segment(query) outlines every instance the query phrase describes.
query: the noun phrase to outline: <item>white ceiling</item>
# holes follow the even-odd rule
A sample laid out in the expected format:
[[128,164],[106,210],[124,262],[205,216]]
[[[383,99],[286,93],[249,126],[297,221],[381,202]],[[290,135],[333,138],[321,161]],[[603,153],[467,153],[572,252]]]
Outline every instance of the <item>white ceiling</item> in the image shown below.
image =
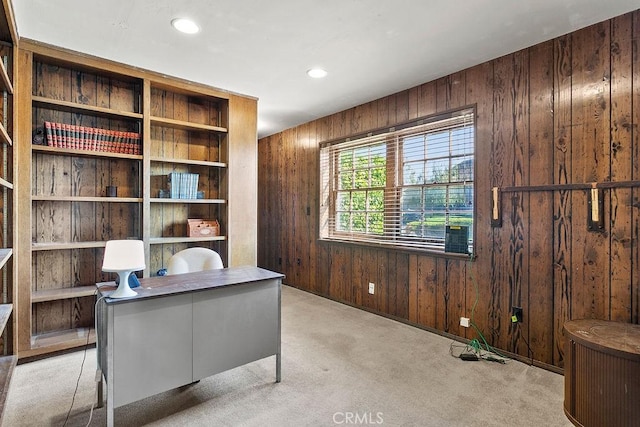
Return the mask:
[[[640,8],[639,0],[469,0],[465,1],[435,0],[226,0],[12,0],[19,36],[28,38],[259,98],[259,136],[263,137],[293,126],[391,94],[630,11]],[[196,36],[177,33],[169,24],[174,17],[191,17],[202,29]],[[305,74],[307,69],[319,65],[329,72],[326,78],[314,81]]]

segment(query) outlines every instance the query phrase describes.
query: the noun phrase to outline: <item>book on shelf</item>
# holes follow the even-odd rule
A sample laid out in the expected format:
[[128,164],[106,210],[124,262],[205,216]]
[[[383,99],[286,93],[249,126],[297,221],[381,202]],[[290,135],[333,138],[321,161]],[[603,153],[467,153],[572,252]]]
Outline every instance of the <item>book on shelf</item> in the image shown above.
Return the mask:
[[142,150],[141,137],[139,133],[123,131],[111,130],[45,121],[44,126],[47,146],[81,150],[106,152],[113,153],[138,155],[142,154]]
[[167,179],[169,190],[169,197],[177,199],[197,199],[197,191],[199,176],[199,174],[189,173],[183,173],[173,172],[168,175]]

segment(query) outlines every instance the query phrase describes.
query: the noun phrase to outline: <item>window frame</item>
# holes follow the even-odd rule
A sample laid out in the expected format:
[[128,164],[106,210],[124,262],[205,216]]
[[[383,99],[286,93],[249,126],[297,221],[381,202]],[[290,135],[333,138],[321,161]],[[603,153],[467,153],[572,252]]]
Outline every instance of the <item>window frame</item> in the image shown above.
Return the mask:
[[[402,190],[411,186],[402,181],[404,172],[403,168],[402,139],[403,133],[420,126],[427,126],[460,116],[470,115],[473,119],[472,127],[473,147],[471,155],[473,162],[473,178],[470,182],[473,189],[472,216],[472,228],[469,238],[469,253],[474,257],[477,227],[477,178],[476,174],[477,140],[477,110],[475,104],[445,112],[427,116],[370,132],[333,140],[321,144],[319,148],[319,206],[318,237],[320,241],[345,243],[386,248],[396,250],[426,252],[436,255],[468,258],[469,254],[444,252],[444,235],[441,242],[429,242],[427,238],[417,238],[413,244],[402,232]],[[371,234],[338,230],[337,190],[339,183],[338,157],[342,150],[357,148],[367,144],[367,140],[371,140],[370,145],[385,144],[386,160],[386,175],[387,181],[384,189],[383,217],[383,233],[379,237]],[[340,145],[345,145],[332,153],[335,157],[332,161],[327,150]],[[443,184],[446,188],[453,187],[463,183],[449,181]],[[415,185],[422,189],[430,185],[426,183]],[[442,158],[451,160],[457,156],[450,155]],[[393,149],[389,150],[389,144],[394,144]],[[428,161],[429,157],[424,157],[421,161]]]

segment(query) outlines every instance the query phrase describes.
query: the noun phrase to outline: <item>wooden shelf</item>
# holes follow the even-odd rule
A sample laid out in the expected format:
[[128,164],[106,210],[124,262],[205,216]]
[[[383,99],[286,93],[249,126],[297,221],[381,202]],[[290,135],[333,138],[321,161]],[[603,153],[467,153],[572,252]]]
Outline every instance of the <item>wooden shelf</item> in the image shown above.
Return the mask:
[[0,178],[0,195],[4,193],[4,202],[0,201],[1,209],[0,219],[5,233],[0,251],[0,269],[5,269],[3,304],[0,304],[0,331],[3,354],[0,358],[0,424],[2,424],[2,418],[13,372],[17,362],[18,310],[17,302],[19,282],[16,278],[18,267],[16,260],[13,248],[17,247],[18,231],[16,224],[18,213],[15,202],[20,199],[13,190],[17,187],[17,168],[18,162],[16,156],[17,149],[13,148],[13,140],[18,140],[17,131],[22,121],[18,120],[18,96],[14,86],[17,75],[17,31],[10,2],[4,1],[0,13],[0,32],[2,36],[2,58],[0,62],[0,89],[3,93],[4,103],[0,128],[0,141],[4,154],[4,172]]
[[95,343],[95,331],[93,327],[89,328],[82,328],[76,328],[31,336],[31,349],[20,353],[20,357],[28,357],[73,348]]
[[7,132],[4,126],[0,123],[0,141],[1,141],[8,145],[12,145],[12,139]]
[[3,333],[6,326],[8,320],[11,314],[13,309],[13,305],[11,304],[0,304],[0,334],[2,334]]
[[186,199],[164,198],[151,198],[150,201],[152,203],[164,203],[187,204],[225,204],[227,200],[221,199]]
[[156,157],[150,157],[150,161],[154,162],[171,163],[176,163],[190,165],[194,165],[211,167],[215,167],[226,168],[228,164],[221,162],[201,161],[197,160],[181,159],[172,158]]
[[0,178],[0,186],[10,189],[13,189],[13,184],[6,180],[2,178]]
[[14,90],[13,87],[12,83],[9,77],[7,70],[1,60],[0,62],[0,88],[6,90],[9,94],[13,95]]
[[226,240],[226,236],[214,236],[212,237],[169,237],[149,238],[150,244],[165,244],[184,243],[188,243],[210,241],[221,241]]
[[45,251],[50,250],[73,249],[77,249],[94,248],[105,247],[106,241],[87,241],[85,242],[71,242],[63,243],[65,242],[43,243],[32,243],[32,251]]
[[141,120],[144,114],[112,109],[108,108],[81,104],[67,101],[57,100],[39,96],[32,96],[32,101],[35,105],[43,107],[50,107],[59,110],[74,112],[86,112],[113,118],[121,118]]
[[142,160],[143,156],[139,155],[117,153],[113,153],[98,151],[85,150],[54,147],[39,145],[32,145],[32,151],[56,155],[70,155],[94,157],[103,157],[118,158],[136,160]]
[[202,124],[179,120],[153,116],[150,119],[152,125],[156,125],[186,130],[199,131],[213,132],[222,133],[227,133],[227,128]]
[[91,296],[96,294],[97,289],[95,285],[90,285],[86,286],[77,286],[69,288],[40,290],[31,292],[31,302],[35,303],[59,300],[83,297]]
[[2,248],[4,249],[0,249],[0,269],[4,267],[4,266],[11,257],[13,253],[13,249],[9,248]]
[[5,408],[4,408],[11,380],[12,375],[17,362],[18,357],[14,355],[0,357],[0,421]]
[[144,200],[141,198],[113,197],[103,197],[81,196],[32,196],[32,201],[52,201],[75,202],[91,202],[114,203],[140,203]]

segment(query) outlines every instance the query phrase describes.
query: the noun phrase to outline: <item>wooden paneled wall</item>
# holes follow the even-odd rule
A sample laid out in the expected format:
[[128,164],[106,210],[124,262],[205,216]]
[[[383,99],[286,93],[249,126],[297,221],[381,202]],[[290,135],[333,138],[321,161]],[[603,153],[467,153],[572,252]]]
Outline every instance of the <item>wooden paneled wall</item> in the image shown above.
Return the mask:
[[[605,225],[603,232],[587,231],[588,195],[586,190],[550,190],[503,192],[501,228],[491,228],[491,188],[639,180],[640,60],[637,45],[640,34],[640,11],[636,11],[360,106],[276,134],[259,140],[259,265],[286,274],[285,283],[424,327],[470,339],[478,337],[473,330],[459,327],[460,316],[472,317],[491,345],[556,368],[563,368],[563,324],[567,319],[592,318],[638,323],[640,298],[638,237],[640,213],[640,188],[622,187],[604,191]],[[318,241],[318,146],[325,141],[397,124],[416,118],[472,104],[477,108],[476,164],[476,261],[470,261],[434,255]],[[511,324],[510,312],[513,305],[524,308],[524,322],[518,327]],[[376,282],[376,295],[368,295],[367,283]]]

